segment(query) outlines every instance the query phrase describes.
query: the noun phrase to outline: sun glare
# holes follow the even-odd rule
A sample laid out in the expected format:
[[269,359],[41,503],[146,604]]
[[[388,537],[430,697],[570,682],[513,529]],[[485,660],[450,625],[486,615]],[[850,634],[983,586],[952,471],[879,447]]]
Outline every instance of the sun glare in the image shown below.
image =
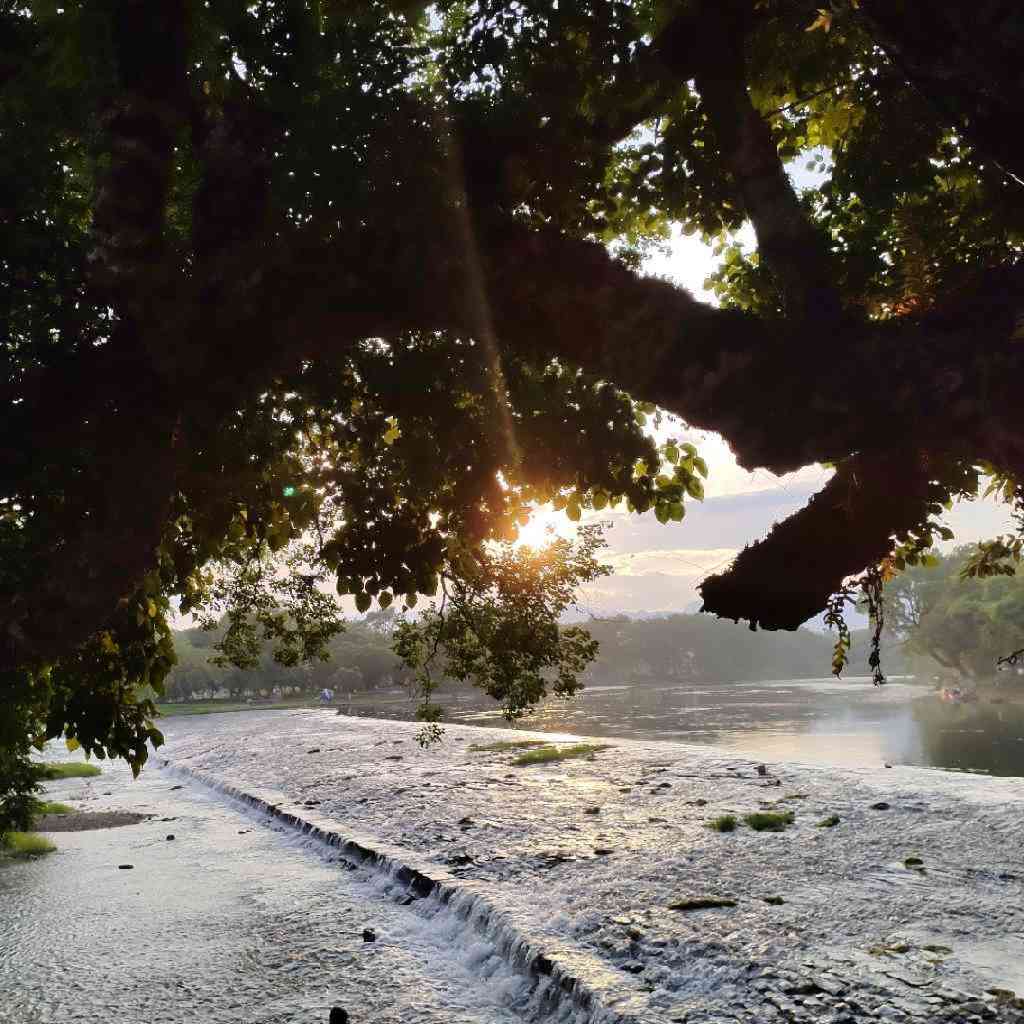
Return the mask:
[[529,522],[520,527],[516,547],[528,546],[535,549],[544,547],[557,537],[570,538],[576,536],[576,524],[569,520],[564,511],[556,511],[549,504],[532,508]]

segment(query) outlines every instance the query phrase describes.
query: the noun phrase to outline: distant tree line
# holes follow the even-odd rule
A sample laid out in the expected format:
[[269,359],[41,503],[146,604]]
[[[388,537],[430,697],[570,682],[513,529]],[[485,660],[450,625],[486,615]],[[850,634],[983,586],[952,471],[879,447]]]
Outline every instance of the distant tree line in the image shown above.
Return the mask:
[[[806,629],[762,635],[752,633],[747,627],[701,615],[681,614],[649,619],[634,619],[624,615],[590,620],[586,626],[600,645],[597,659],[584,678],[591,683],[691,682],[696,683],[822,677],[830,661],[831,641],[829,635]],[[329,644],[329,659],[285,669],[274,661],[268,648],[256,669],[221,668],[213,662],[220,631],[182,630],[176,638],[178,662],[167,680],[165,698],[172,701],[270,696],[276,687],[285,695],[312,695],[329,686],[337,695],[408,685],[411,675],[392,650],[392,628],[396,616],[374,612],[363,621],[352,623]],[[867,630],[855,631],[850,672],[857,675],[867,655]],[[886,648],[885,669],[894,675],[907,671],[907,661],[895,640]],[[443,683],[446,689],[459,685],[446,678]]]
[[[623,616],[591,620],[587,628],[600,644],[599,654],[587,677],[590,681],[642,682],[646,681],[713,682],[822,677],[830,664],[833,639],[830,635],[803,628],[792,632],[753,633],[745,626],[705,615],[679,614],[659,618],[633,619]],[[850,675],[867,674],[868,630],[854,630],[849,669]],[[907,672],[906,658],[895,640],[885,645],[885,670],[892,675]]]
[[328,659],[305,663],[286,669],[274,661],[268,644],[256,668],[243,669],[215,664],[216,645],[223,631],[194,628],[176,634],[177,663],[165,682],[165,701],[179,701],[224,698],[244,699],[271,695],[276,687],[286,696],[312,695],[327,687],[340,696],[350,692],[387,688],[408,683],[410,674],[392,650],[391,628],[393,616],[376,612],[362,621],[353,622],[329,643]]

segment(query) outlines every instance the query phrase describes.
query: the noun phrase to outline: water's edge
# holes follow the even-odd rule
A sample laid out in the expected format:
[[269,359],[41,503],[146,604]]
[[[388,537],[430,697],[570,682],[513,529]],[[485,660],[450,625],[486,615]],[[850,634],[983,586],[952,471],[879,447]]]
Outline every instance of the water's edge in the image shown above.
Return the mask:
[[604,1005],[597,993],[558,960],[557,953],[540,948],[540,944],[510,922],[508,916],[494,906],[483,891],[473,891],[472,883],[457,881],[441,869],[428,871],[405,852],[366,835],[344,834],[335,827],[309,820],[257,795],[203,773],[162,758],[162,772],[200,785],[262,814],[302,836],[331,849],[350,862],[403,886],[408,898],[434,900],[488,942],[511,967],[528,975],[536,987],[536,1005],[543,1015],[556,1017],[568,1009],[579,1024],[650,1024],[649,1016],[618,1011]]

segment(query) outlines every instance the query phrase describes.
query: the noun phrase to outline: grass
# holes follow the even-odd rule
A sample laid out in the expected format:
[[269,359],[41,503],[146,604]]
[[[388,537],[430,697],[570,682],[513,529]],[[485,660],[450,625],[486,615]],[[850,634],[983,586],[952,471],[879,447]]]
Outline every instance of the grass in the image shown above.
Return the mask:
[[749,827],[756,831],[766,831],[779,832],[784,831],[787,826],[793,823],[795,816],[793,812],[771,812],[764,811],[746,814],[743,820]]
[[471,752],[499,752],[532,748],[548,745],[548,741],[534,740],[521,740],[519,741],[501,741],[488,744],[471,744],[467,749]]
[[607,744],[577,744],[565,747],[545,746],[528,751],[513,760],[512,764],[518,766],[524,766],[588,757],[600,751],[610,749],[611,745]]
[[817,823],[818,827],[825,828],[829,828],[834,827],[839,824],[841,820],[838,815],[832,814],[823,819]]
[[49,815],[60,815],[72,813],[74,809],[70,806],[61,802],[41,801],[37,803],[36,812],[36,816]]
[[669,905],[668,909],[682,912],[720,908],[731,908],[737,905],[735,900],[725,897],[721,898],[713,897],[696,897],[683,899]]
[[8,832],[4,840],[2,850],[5,855],[17,858],[26,858],[38,856],[54,851],[56,847],[53,843],[44,837],[35,833]]
[[43,764],[43,778],[47,780],[56,780],[80,777],[87,777],[98,776],[102,770],[96,765],[82,762],[51,763]]
[[737,826],[737,818],[729,813],[718,817],[707,822],[707,827],[712,830],[721,833],[734,832]]

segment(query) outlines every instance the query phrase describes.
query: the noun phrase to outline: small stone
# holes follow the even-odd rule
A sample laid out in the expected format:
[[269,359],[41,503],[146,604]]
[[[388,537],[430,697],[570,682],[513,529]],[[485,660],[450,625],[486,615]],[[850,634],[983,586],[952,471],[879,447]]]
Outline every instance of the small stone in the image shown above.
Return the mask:
[[317,753],[321,752],[321,748],[317,747],[316,747],[308,749],[306,754],[310,754]]
[[134,865],[130,864],[119,864],[118,867],[119,870],[130,870],[134,868]]
[[584,814],[592,815],[596,815],[600,813],[600,807],[592,807],[586,808],[583,811]]
[[640,974],[644,969],[644,965],[640,961],[632,960],[634,961],[629,961],[621,965],[623,971],[633,974]]
[[377,938],[376,932],[371,928],[365,928],[362,932],[362,937],[364,942],[375,942]]
[[333,1007],[330,1011],[329,1020],[328,1024],[349,1024],[349,1015],[343,1008],[337,1007]]
[[619,790],[620,793],[628,793],[632,792],[632,787],[620,787]]
[[764,777],[767,776],[767,767],[763,764],[759,764],[756,769],[758,776]]
[[171,791],[181,790],[183,787],[183,785],[179,784],[171,787],[170,790]]
[[175,835],[173,834],[168,834],[166,837],[166,841],[174,841],[175,839]]
[[611,855],[614,851],[609,848],[595,848],[593,852],[594,852],[595,856],[606,856]]
[[459,820],[458,825],[461,826],[469,826],[474,824],[473,818],[466,816]]
[[870,809],[882,811],[890,809],[890,804],[884,801],[880,801],[870,805]]

